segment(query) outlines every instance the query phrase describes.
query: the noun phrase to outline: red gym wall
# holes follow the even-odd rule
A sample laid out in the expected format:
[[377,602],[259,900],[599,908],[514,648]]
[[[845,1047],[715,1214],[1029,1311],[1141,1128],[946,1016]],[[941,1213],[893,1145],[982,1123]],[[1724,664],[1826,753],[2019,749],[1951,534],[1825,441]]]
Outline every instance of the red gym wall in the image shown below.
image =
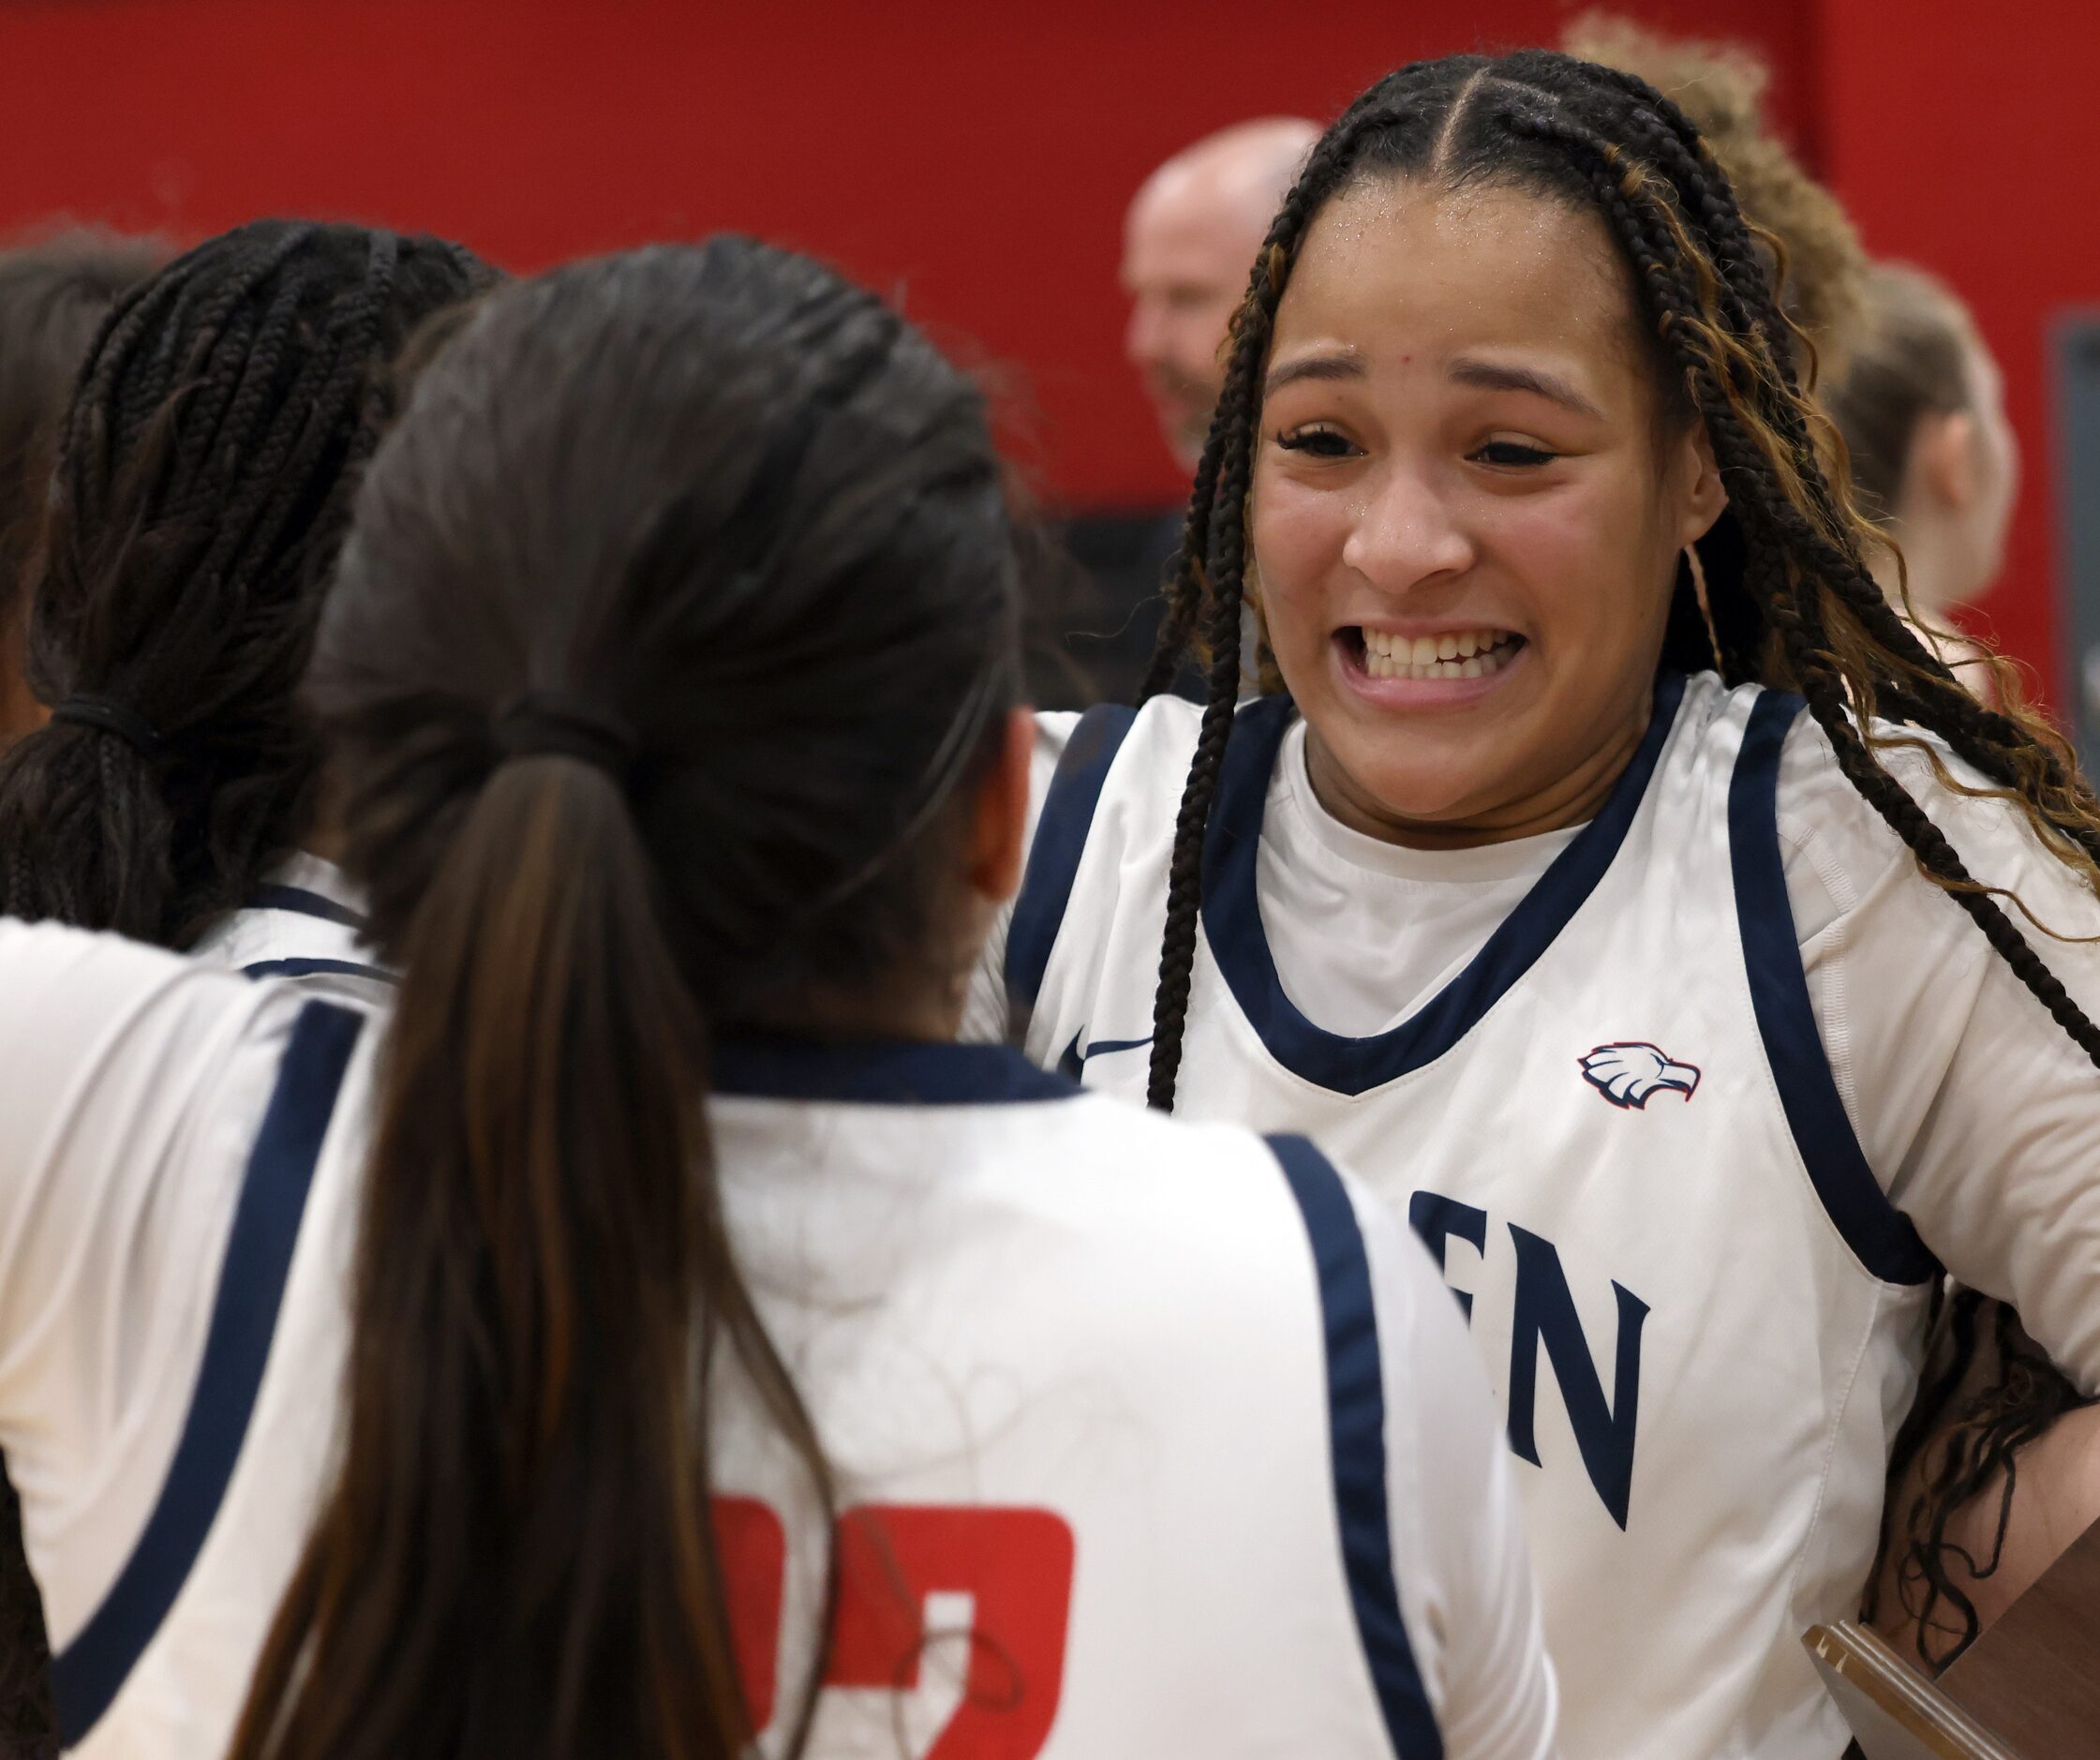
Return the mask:
[[2068,706],[2067,659],[2058,643],[2061,506],[2070,494],[2100,495],[2100,485],[2058,482],[2049,325],[2062,311],[2100,306],[2100,104],[2095,103],[2092,69],[2100,63],[2100,10],[2084,0],[2015,0],[1985,8],[1968,0],[1818,0],[1811,53],[1822,100],[1823,169],[1854,216],[1870,251],[1910,259],[1944,276],[1970,303],[2004,371],[2010,413],[2023,451],[2024,475],[2005,571],[1983,608],[1982,624],[2033,668],[2052,703]]
[[[902,299],[946,342],[999,371],[1015,440],[1052,495],[1070,505],[1144,505],[1174,500],[1180,486],[1119,353],[1124,307],[1115,287],[1122,208],[1151,165],[1209,128],[1265,112],[1329,115],[1379,71],[1423,53],[1552,39],[1577,9],[1571,0],[1333,0],[1308,12],[1252,0],[1063,0],[1059,6],[990,6],[983,0],[778,0],[763,5],[682,0],[0,0],[0,232],[62,214],[193,238],[259,213],[303,210],[451,233],[515,270],[646,239],[743,228],[817,251]],[[2000,67],[1960,0],[1631,0],[1617,8],[1670,29],[1754,43],[1773,64],[1779,119],[1856,209],[1871,246],[1941,269],[1971,298],[2004,362],[2030,468],[2008,578],[1988,607],[2003,637],[2037,665],[2053,662],[2052,530],[2042,353],[2045,316],[2063,302],[2100,298],[2100,260],[2080,235],[2100,179],[2100,117],[2078,84],[2100,45],[2100,24],[2027,28],[2018,0],[1993,9],[1991,37],[2020,46]]]

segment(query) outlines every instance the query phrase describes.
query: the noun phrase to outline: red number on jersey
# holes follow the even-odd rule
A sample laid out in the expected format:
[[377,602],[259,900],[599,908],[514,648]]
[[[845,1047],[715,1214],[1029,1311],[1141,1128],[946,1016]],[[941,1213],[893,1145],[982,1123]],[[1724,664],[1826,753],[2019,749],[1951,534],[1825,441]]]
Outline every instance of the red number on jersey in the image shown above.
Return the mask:
[[778,1515],[761,1500],[722,1495],[712,1499],[712,1517],[725,1598],[732,1612],[733,1638],[744,1698],[753,1732],[763,1731],[771,1721],[774,1706],[786,1556],[785,1531]]
[[1074,1555],[1072,1532],[1059,1516],[1042,1510],[870,1505],[845,1512],[837,1529],[840,1603],[825,1680],[827,1686],[884,1689],[950,1701],[953,1709],[936,1725],[924,1760],[1027,1760],[1037,1753],[1050,1732],[1060,1696]]
[[[1049,1738],[1061,1694],[1074,1558],[1074,1537],[1062,1518],[1048,1511],[1014,1508],[867,1505],[841,1514],[834,1539],[840,1594],[823,1687],[898,1694],[898,1724],[922,1760],[1032,1760]],[[784,1529],[774,1511],[753,1499],[716,1498],[714,1522],[742,1684],[754,1730],[764,1732],[775,1712],[786,1552]]]

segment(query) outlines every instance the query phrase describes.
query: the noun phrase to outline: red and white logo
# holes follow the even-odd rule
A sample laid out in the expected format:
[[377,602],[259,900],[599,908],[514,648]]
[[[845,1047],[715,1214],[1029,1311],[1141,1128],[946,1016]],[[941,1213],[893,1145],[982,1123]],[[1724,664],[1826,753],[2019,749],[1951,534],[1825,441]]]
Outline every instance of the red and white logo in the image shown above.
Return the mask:
[[1702,1073],[1698,1066],[1674,1060],[1658,1046],[1646,1042],[1616,1042],[1596,1047],[1578,1060],[1585,1078],[1612,1104],[1622,1109],[1644,1110],[1650,1096],[1664,1090],[1680,1092],[1689,1102],[1696,1089]]

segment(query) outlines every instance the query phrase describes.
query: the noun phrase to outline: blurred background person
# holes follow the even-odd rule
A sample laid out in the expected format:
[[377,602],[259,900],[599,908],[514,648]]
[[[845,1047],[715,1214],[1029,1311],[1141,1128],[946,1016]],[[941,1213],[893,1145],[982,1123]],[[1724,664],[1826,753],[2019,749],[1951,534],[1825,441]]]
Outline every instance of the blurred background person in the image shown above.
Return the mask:
[[[57,428],[82,357],[98,325],[117,297],[154,270],[166,253],[156,244],[99,229],[74,229],[0,252],[0,750],[42,723],[46,711],[26,686],[23,676],[27,614],[23,577],[46,499]],[[48,1652],[39,1600],[14,1535],[20,1524],[15,1491],[0,1470],[0,1753],[30,1760],[56,1751],[46,1675]]]
[[[1303,118],[1275,116],[1241,123],[1208,136],[1177,153],[1148,176],[1126,211],[1121,276],[1131,306],[1124,333],[1124,354],[1139,375],[1164,440],[1185,479],[1193,479],[1222,383],[1222,344],[1270,223],[1319,130]],[[1181,540],[1185,502],[1074,524],[1068,539],[1080,573],[1062,604],[1038,605],[1032,615],[1039,649],[1047,633],[1070,664],[1065,678],[1031,681],[1043,707],[1072,707],[1134,697],[1152,655],[1163,605],[1161,584]]]
[[1301,118],[1271,117],[1236,125],[1199,141],[1157,168],[1140,187],[1125,216],[1122,281],[1131,304],[1124,346],[1157,415],[1163,439],[1185,476],[1194,476],[1222,385],[1222,345],[1269,225],[1318,133],[1318,125]]
[[100,322],[119,295],[151,273],[167,254],[156,243],[98,229],[77,229],[0,252],[0,749],[42,723],[46,712],[22,679],[27,619],[22,579],[45,500],[58,426],[82,357]]
[[[1781,309],[1813,346],[1815,377],[1824,388],[1842,371],[1854,329],[1860,321],[1869,261],[1852,221],[1837,197],[1806,171],[1767,120],[1765,102],[1771,71],[1762,56],[1740,45],[1668,38],[1626,17],[1597,11],[1578,19],[1561,44],[1568,53],[1638,76],[1678,105],[1703,135],[1731,181],[1745,216],[1775,236],[1785,258],[1783,274],[1769,249],[1763,252],[1767,281],[1776,281]],[[1796,351],[1795,366],[1806,378],[1811,364]]]
[[[1911,612],[1931,631],[1943,630],[1956,611],[1985,595],[2002,569],[2020,471],[2018,442],[2005,414],[2001,369],[1963,304],[1945,285],[1919,269],[1892,262],[1875,264],[1866,281],[1866,311],[1847,371],[1827,388],[1825,401],[1848,448],[1855,498],[1863,510],[1899,547]],[[1962,677],[1988,702],[1997,698],[1982,650],[1960,642]],[[1897,552],[1885,549],[1876,559],[1876,576],[1892,601],[1899,599]]]
[[[2002,374],[1965,306],[1945,285],[1918,268],[1869,260],[1840,201],[1805,171],[1763,114],[1768,69],[1755,53],[1736,46],[1667,39],[1627,18],[1592,12],[1566,34],[1568,52],[1638,75],[1676,102],[1705,136],[1736,188],[1745,214],[1777,238],[1785,266],[1766,251],[1767,277],[1778,276],[1782,308],[1812,345],[1813,358],[1797,357],[1847,444],[1854,494],[1864,514],[1901,546],[1914,612],[1935,628],[1986,591],[2002,568],[2018,480],[2018,450],[2004,407]],[[1987,699],[1992,695],[1980,649],[1960,643],[1965,676]],[[1885,550],[1876,559],[1876,576],[1893,602],[1898,597],[1897,555]]]

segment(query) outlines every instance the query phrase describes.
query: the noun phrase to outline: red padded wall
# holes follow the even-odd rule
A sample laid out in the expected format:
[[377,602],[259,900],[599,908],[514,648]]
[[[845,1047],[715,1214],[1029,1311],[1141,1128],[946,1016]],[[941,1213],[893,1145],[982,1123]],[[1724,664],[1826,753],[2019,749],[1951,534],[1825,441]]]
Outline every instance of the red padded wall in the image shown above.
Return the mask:
[[[1177,498],[1181,486],[1119,352],[1124,309],[1116,286],[1122,208],[1152,165],[1207,129],[1264,112],[1333,112],[1379,72],[1425,52],[1553,38],[1573,8],[1564,0],[1331,0],[1310,10],[1252,0],[1064,0],[1052,7],[958,0],[775,0],[761,6],[696,0],[74,0],[69,4],[0,3],[0,231],[58,210],[193,237],[265,211],[299,210],[447,231],[515,268],[655,237],[739,227],[818,251],[902,297],[942,337],[1006,365],[1014,428],[1051,489],[1080,504],[1140,504]],[[1783,111],[1804,90],[1810,0],[1633,0],[1624,9],[1663,23],[1760,42],[1780,69]]]
[[2026,464],[2005,573],[1983,610],[2000,640],[2036,668],[2048,696],[2063,704],[2066,686],[2058,636],[2059,514],[2063,496],[2100,490],[2057,480],[2048,328],[2058,312],[2100,304],[2100,105],[2093,100],[2093,68],[2100,63],[2100,10],[2077,0],[2013,0],[1983,13],[1968,0],[1908,0],[1899,10],[1875,0],[1818,0],[1816,52],[1821,90],[1829,97],[1821,127],[1826,170],[1874,252],[1911,259],[1946,277],[1970,303],[2005,373],[2010,411]]

